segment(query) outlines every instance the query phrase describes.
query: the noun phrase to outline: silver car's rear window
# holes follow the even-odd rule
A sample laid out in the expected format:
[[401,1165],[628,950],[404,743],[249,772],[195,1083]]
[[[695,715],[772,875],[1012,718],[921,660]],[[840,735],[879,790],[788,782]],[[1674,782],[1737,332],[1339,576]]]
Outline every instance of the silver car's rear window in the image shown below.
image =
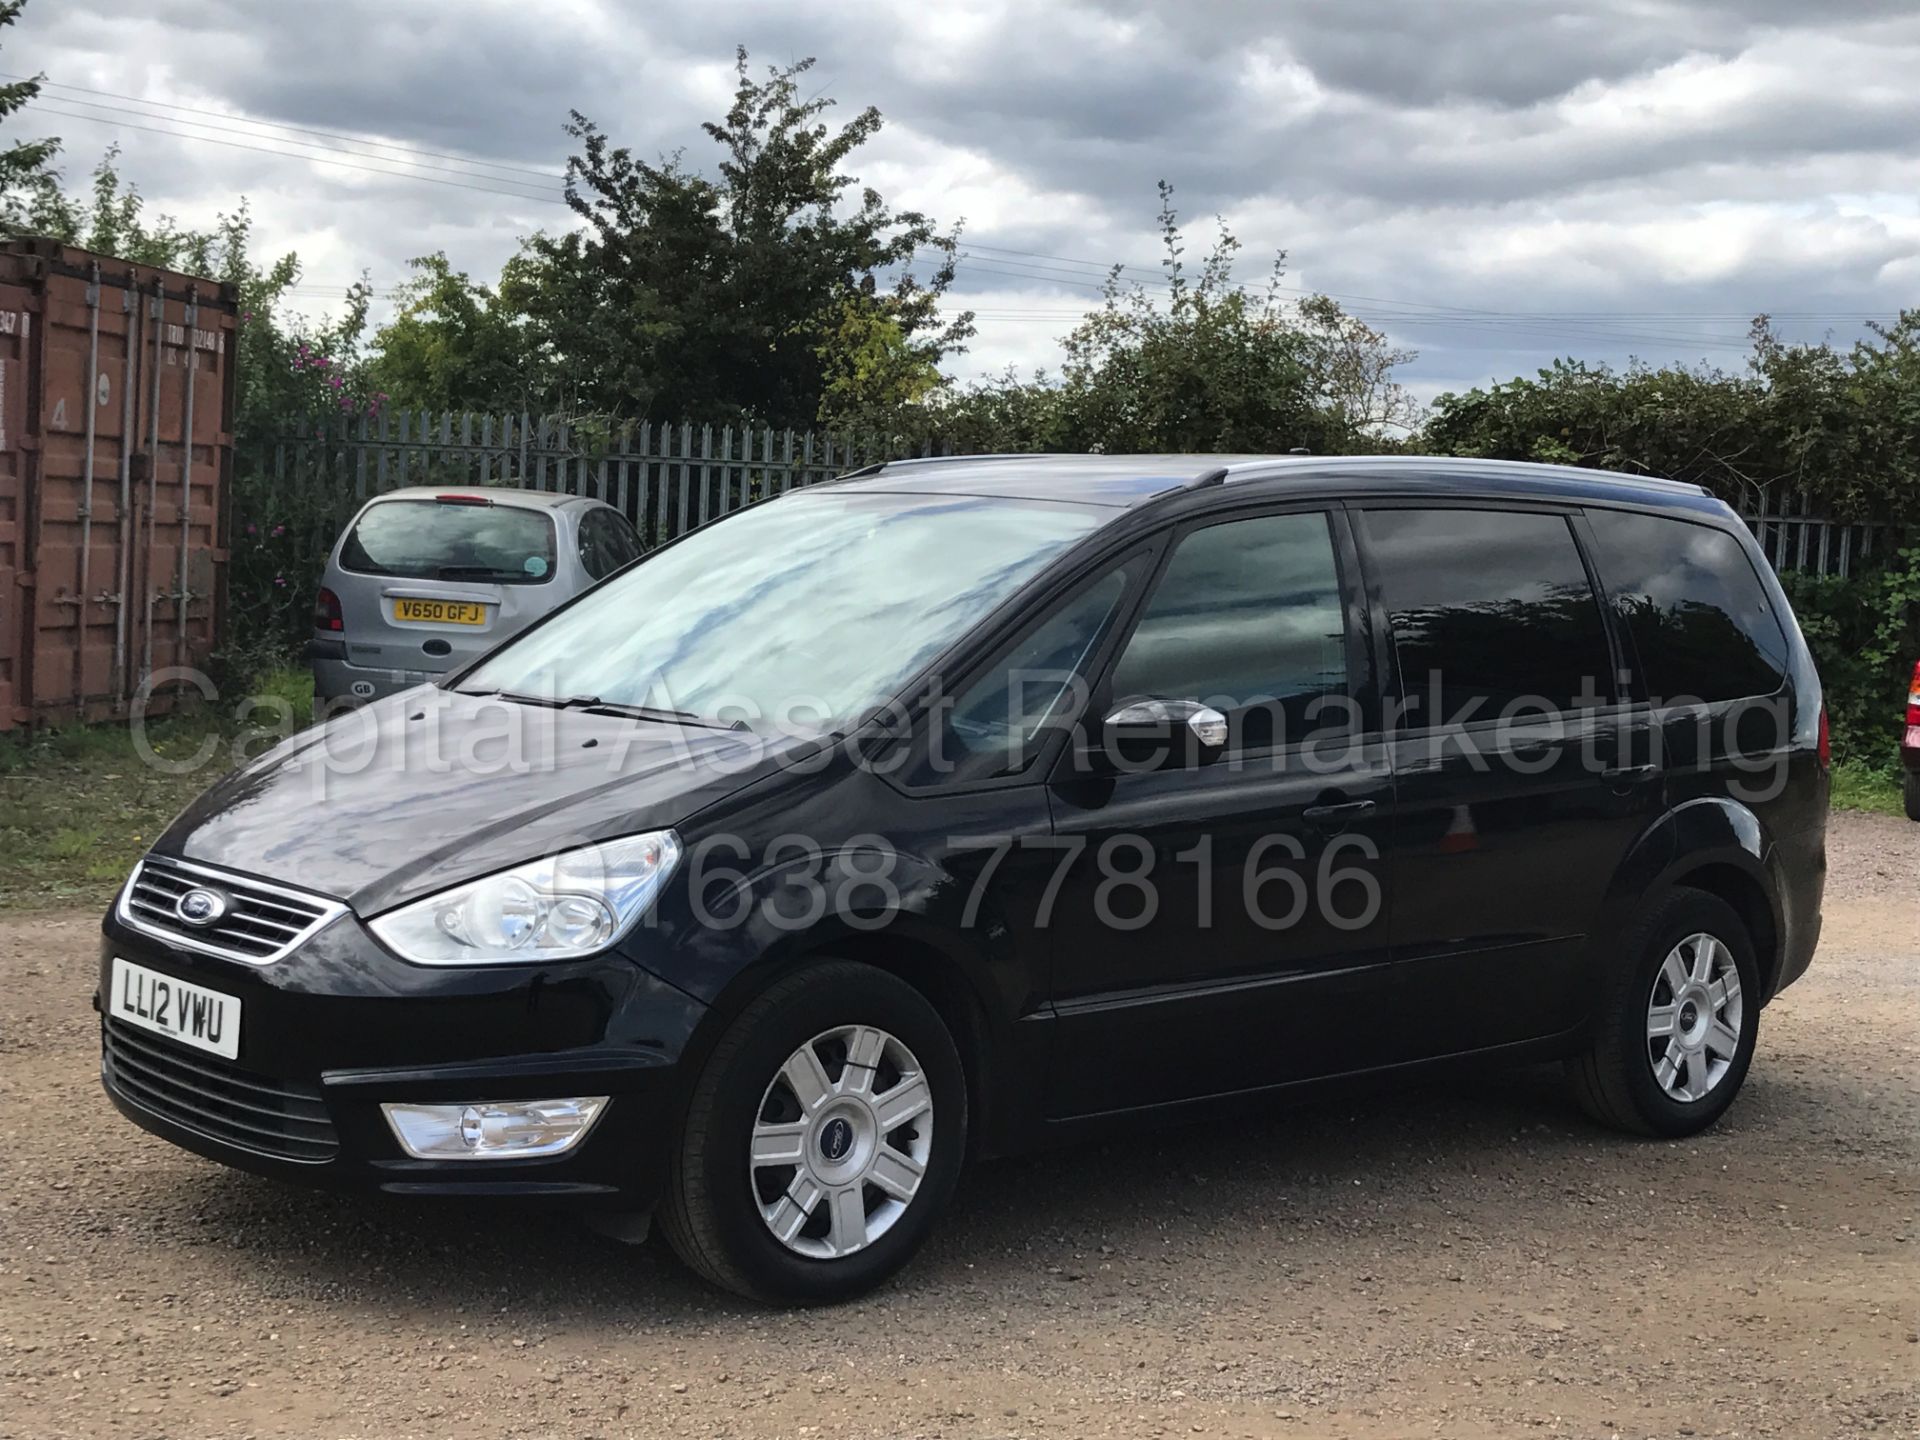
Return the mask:
[[339,564],[348,571],[406,578],[481,581],[506,584],[544,584],[554,573],[556,550],[555,527],[551,516],[543,510],[468,500],[408,499],[378,501],[363,512],[343,541]]

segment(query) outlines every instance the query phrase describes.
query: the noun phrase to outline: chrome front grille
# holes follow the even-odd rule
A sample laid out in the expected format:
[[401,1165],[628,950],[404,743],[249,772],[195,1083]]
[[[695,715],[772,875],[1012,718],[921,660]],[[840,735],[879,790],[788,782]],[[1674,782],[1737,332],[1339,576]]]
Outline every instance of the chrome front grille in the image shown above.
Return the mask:
[[108,1086],[129,1102],[178,1125],[223,1143],[285,1160],[316,1163],[334,1158],[339,1148],[337,1134],[318,1089],[256,1075],[230,1063],[168,1042],[110,1019],[103,1024],[102,1076]]
[[[255,964],[269,964],[283,957],[346,910],[339,902],[274,884],[186,862],[150,855],[138,864],[121,896],[117,913],[128,925],[182,947]],[[212,923],[193,925],[180,916],[180,900],[197,889],[214,893],[225,909]]]

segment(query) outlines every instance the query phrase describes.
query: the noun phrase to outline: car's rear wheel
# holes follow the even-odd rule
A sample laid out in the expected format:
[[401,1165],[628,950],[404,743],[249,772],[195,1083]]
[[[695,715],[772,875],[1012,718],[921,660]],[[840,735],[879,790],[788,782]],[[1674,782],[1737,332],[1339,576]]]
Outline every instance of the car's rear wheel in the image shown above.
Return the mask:
[[1904,806],[1907,817],[1914,821],[1920,821],[1920,771],[1906,771],[1904,777]]
[[1674,1137],[1695,1133],[1714,1123],[1732,1103],[1745,1078],[1754,1051],[1759,1014],[1757,965],[1752,940],[1736,911],[1717,896],[1681,888],[1667,895],[1635,925],[1603,999],[1590,1048],[1567,1065],[1571,1083],[1584,1109],[1600,1122],[1640,1134]]
[[932,1006],[910,985],[874,967],[838,961],[815,964],[780,981],[750,1003],[722,1036],[696,1084],[674,1162],[660,1221],[670,1244],[690,1267],[720,1286],[766,1302],[805,1303],[846,1299],[876,1285],[902,1267],[925,1239],[952,1190],[965,1149],[967,1106],[963,1069],[952,1036]]

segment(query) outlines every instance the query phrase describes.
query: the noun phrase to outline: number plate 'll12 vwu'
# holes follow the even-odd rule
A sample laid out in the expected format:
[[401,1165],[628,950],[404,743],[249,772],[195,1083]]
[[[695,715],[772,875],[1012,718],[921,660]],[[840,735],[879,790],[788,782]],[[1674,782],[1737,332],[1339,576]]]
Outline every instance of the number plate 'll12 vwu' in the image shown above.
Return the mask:
[[201,987],[115,957],[112,962],[109,1014],[114,1019],[167,1037],[177,1042],[233,1060],[238,1054],[242,1002],[235,997]]

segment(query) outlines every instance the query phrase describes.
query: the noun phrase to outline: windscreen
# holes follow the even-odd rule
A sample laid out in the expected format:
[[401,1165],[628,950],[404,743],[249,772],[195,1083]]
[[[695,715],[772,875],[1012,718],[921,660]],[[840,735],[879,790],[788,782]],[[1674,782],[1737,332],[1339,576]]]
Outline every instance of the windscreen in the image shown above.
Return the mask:
[[504,647],[464,679],[460,688],[668,709],[797,735],[829,731],[894,695],[907,680],[1060,552],[1093,530],[1110,511],[1057,503],[963,496],[824,493],[792,496],[741,512],[665,548]]

